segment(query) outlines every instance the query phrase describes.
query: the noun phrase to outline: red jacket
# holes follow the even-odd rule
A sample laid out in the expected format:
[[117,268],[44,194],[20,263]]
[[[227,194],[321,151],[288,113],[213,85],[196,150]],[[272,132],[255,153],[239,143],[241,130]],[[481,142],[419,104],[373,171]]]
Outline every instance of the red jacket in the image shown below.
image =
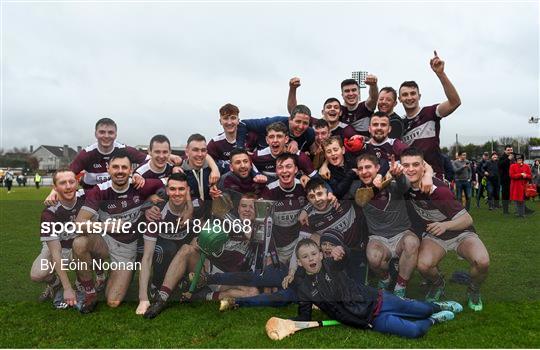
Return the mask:
[[[527,164],[523,163],[521,164],[515,163],[510,165],[509,172],[511,181],[510,186],[510,200],[521,201],[525,200],[525,195],[526,185],[532,177],[530,168]],[[524,173],[525,177],[521,174]]]

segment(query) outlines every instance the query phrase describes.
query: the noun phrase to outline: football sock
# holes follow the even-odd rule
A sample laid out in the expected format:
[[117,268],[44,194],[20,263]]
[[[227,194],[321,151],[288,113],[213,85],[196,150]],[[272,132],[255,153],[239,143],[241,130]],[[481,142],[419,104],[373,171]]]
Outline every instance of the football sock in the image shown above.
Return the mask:
[[398,290],[405,289],[407,286],[408,280],[407,280],[400,276],[402,275],[398,275],[396,285],[394,290]]
[[90,280],[82,281],[84,280],[79,280],[81,285],[83,286],[85,293],[90,294],[95,293],[94,284],[94,282],[91,278]]
[[391,277],[388,271],[384,272],[381,278],[381,281],[385,283],[385,284],[389,284],[391,281]]
[[206,300],[210,301],[215,300],[219,300],[220,292],[211,292],[206,295]]
[[165,286],[162,286],[159,291],[160,296],[162,300],[167,301],[170,296],[170,295],[172,292],[173,291],[169,288]]

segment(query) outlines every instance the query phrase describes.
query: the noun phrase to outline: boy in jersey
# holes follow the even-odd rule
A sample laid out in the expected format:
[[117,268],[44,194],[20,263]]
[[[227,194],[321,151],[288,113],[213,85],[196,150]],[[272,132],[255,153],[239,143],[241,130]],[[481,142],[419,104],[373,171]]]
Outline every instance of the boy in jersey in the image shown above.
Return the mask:
[[452,192],[442,181],[434,178],[432,190],[428,193],[422,193],[419,189],[420,179],[424,171],[423,152],[415,148],[410,148],[401,154],[401,163],[404,169],[404,173],[412,186],[406,196],[411,202],[415,210],[422,220],[425,226],[425,232],[420,246],[417,267],[420,272],[432,285],[431,289],[426,296],[426,300],[438,300],[444,292],[445,282],[438,268],[439,263],[449,250],[453,250],[470,263],[471,282],[468,288],[468,306],[475,311],[482,311],[483,305],[479,288],[487,276],[489,265],[489,256],[485,246],[475,231],[472,218],[459,202],[455,200]]

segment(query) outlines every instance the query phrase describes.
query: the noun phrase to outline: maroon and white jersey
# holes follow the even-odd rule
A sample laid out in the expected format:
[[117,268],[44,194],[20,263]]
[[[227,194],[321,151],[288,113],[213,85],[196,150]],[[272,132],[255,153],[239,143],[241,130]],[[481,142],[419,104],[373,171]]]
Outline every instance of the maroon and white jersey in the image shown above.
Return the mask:
[[66,232],[56,233],[52,233],[52,227],[47,225],[48,229],[45,229],[43,223],[51,223],[60,222],[58,223],[74,222],[78,213],[85,201],[85,193],[83,189],[76,191],[76,203],[70,208],[63,206],[60,201],[56,204],[45,208],[42,212],[41,219],[42,227],[41,225],[40,240],[43,242],[55,240],[59,240],[62,248],[66,248],[71,249],[74,238],[77,236],[77,232],[70,232],[76,230],[69,230],[70,233]]
[[396,161],[399,161],[401,153],[409,147],[399,139],[387,138],[385,141],[379,144],[375,143],[373,139],[366,143],[365,148],[366,152],[375,155],[379,159],[384,159],[390,162],[390,156],[394,155]]
[[243,194],[249,193],[260,194],[265,185],[254,182],[250,174],[247,178],[242,178],[238,176],[231,171],[229,171],[221,177],[217,187],[222,191],[234,191]]
[[113,150],[107,154],[102,154],[98,149],[98,144],[95,143],[81,150],[70,165],[70,170],[77,174],[84,170],[85,172],[82,182],[83,188],[90,188],[94,185],[108,181],[110,177],[107,171],[107,165],[112,153],[118,149],[125,149],[130,156],[134,164],[143,164],[147,158],[147,154],[139,151],[134,148],[115,141]]
[[130,222],[132,225],[130,233],[107,233],[117,240],[124,243],[129,243],[138,239],[138,233],[136,230],[137,223],[140,218],[142,213],[141,208],[145,200],[164,186],[161,180],[153,179],[147,179],[143,187],[136,190],[132,183],[122,192],[116,191],[113,187],[112,180],[99,184],[86,193],[86,200],[82,209],[98,215],[98,220],[104,222],[108,219],[119,219],[123,222]]
[[340,119],[342,122],[351,126],[355,129],[358,134],[369,137],[369,133],[368,129],[371,115],[373,114],[373,111],[370,111],[365,104],[365,101],[360,102],[356,109],[351,111],[348,110],[347,106],[341,105],[342,115]]
[[[276,170],[276,158],[272,155],[269,146],[261,150],[258,150],[251,156],[252,162],[256,169],[271,179],[277,179]],[[296,154],[298,157],[298,167],[304,175],[311,177],[315,176],[317,172],[314,168],[310,158],[303,152],[299,150]]]
[[432,166],[434,172],[438,174],[444,174],[444,170],[440,154],[440,141],[439,137],[440,131],[440,122],[441,118],[437,110],[438,104],[421,108],[417,115],[411,118],[405,117],[406,128],[402,138],[404,143],[410,147],[414,147],[423,151],[425,161]]
[[146,163],[137,168],[135,172],[139,174],[145,179],[165,179],[169,177],[172,173],[172,171],[174,167],[174,165],[167,163],[162,172],[156,172],[150,168],[150,161],[149,159]]
[[[454,195],[445,183],[437,178],[433,178],[433,184],[431,192],[428,194],[423,193],[419,190],[409,189],[406,195],[406,199],[409,199],[413,207],[422,220],[424,225],[435,222],[451,221],[451,220],[467,213],[466,209],[462,205],[461,203],[454,199]],[[447,231],[443,234],[437,237],[443,240],[448,240],[456,237],[466,231],[476,232],[472,225],[463,230],[455,231]]]
[[216,161],[221,160],[226,161],[230,161],[230,153],[236,146],[236,139],[232,143],[227,140],[224,131],[210,140],[207,145],[207,150],[209,155]]
[[[217,254],[213,254],[209,256],[211,263],[224,272],[239,272],[249,270],[248,261],[246,257],[250,249],[250,241],[242,231],[238,233],[231,231],[229,235],[229,239],[225,244],[221,253]],[[239,218],[231,214],[227,214],[226,220],[239,220]]]
[[274,201],[274,210],[272,218],[273,222],[272,230],[272,234],[276,247],[283,247],[288,245],[298,238],[301,225],[298,219],[300,213],[302,209],[307,203],[306,194],[299,180],[295,179],[294,186],[290,189],[283,189],[279,184],[279,180],[269,183],[262,192],[262,199]]
[[[156,241],[158,236],[164,239],[179,241],[182,241],[182,244],[190,243],[194,236],[194,234],[187,231],[187,225],[181,226],[178,223],[179,216],[172,212],[168,201],[164,204],[162,202],[157,205],[161,211],[161,218],[155,225],[151,224],[150,225],[160,229],[154,231],[154,227],[150,230],[147,229],[143,234],[143,238],[152,241]],[[163,223],[170,223],[168,224],[161,224]]]
[[353,127],[342,122],[339,122],[339,123],[334,129],[330,130],[331,136],[338,136],[343,140],[345,140],[345,138],[350,138],[355,135],[357,135],[356,131]]
[[341,201],[338,209],[331,205],[325,211],[318,211],[311,205],[307,208],[310,232],[321,235],[329,228],[337,230],[343,234],[343,243],[350,248],[360,246],[364,243],[364,248],[367,235],[367,228],[365,225],[365,219],[361,211],[358,207],[353,205],[353,201]]

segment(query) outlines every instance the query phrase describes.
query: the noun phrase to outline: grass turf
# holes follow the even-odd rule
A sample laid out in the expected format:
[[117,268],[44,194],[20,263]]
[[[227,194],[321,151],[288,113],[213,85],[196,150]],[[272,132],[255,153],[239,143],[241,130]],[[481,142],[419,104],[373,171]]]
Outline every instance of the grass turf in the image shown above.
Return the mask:
[[[32,262],[41,250],[38,237],[40,213],[43,208],[41,202],[50,188],[35,189],[14,187],[13,193],[7,194],[4,188],[0,188],[0,270],[2,278],[0,285],[0,348],[96,348],[157,348],[170,347],[209,348],[375,348],[413,347],[430,348],[540,348],[540,280],[537,276],[540,259],[538,255],[540,247],[537,235],[540,231],[540,205],[536,202],[527,204],[538,212],[524,220],[502,215],[500,210],[490,212],[485,207],[472,210],[476,228],[489,251],[491,260],[490,274],[482,289],[484,311],[476,313],[466,307],[465,286],[447,283],[447,299],[457,300],[465,305],[465,311],[453,321],[433,327],[423,339],[409,340],[341,326],[302,331],[279,342],[269,341],[264,332],[265,321],[271,316],[288,317],[295,315],[297,309],[293,306],[285,308],[246,308],[224,313],[218,313],[216,303],[173,304],[157,318],[151,321],[135,315],[136,302],[136,282],[134,281],[127,301],[116,309],[110,309],[102,301],[94,313],[84,316],[73,310],[53,310],[50,303],[39,304],[36,300],[44,286],[30,281],[29,272]],[[450,253],[440,266],[448,278],[454,270],[467,270],[467,262],[457,259],[455,253]],[[419,287],[420,278],[416,272],[408,290],[408,297],[423,298],[423,290]],[[325,315],[315,312],[314,317],[324,319]]]

